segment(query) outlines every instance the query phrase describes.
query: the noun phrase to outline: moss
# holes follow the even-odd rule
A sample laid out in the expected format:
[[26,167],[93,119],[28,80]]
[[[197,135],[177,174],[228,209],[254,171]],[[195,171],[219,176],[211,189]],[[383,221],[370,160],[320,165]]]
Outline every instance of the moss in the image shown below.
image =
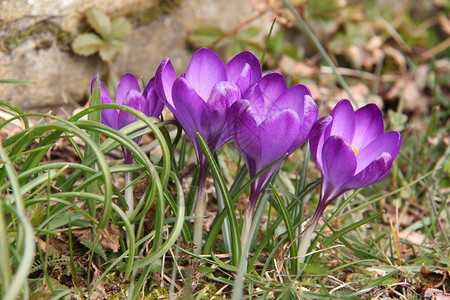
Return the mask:
[[163,15],[171,14],[174,10],[174,9],[180,5],[182,0],[159,0],[157,4],[153,6],[146,9],[141,10],[135,13],[125,16],[131,21],[134,26],[139,26],[151,23],[152,22],[159,17]]
[[[58,49],[59,48],[64,51],[71,51],[71,44],[74,37],[73,35],[64,31],[56,24],[47,20],[43,20],[33,24],[32,26],[21,31],[13,33],[8,36],[3,37],[0,43],[0,51],[9,53],[17,47],[23,43],[29,38],[34,35],[39,34],[50,33],[56,37]],[[35,50],[44,49],[51,47],[53,41],[44,39],[37,45]]]

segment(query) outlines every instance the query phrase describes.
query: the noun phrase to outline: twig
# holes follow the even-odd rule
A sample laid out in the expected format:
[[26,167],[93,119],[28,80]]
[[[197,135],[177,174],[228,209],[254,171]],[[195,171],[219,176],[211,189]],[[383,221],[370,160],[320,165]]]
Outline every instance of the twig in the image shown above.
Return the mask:
[[434,57],[435,56],[441,52],[445,50],[450,47],[450,37],[448,37],[448,38],[437,45],[431,49],[421,54],[420,57],[423,60],[427,60]]
[[237,26],[226,32],[211,43],[208,47],[209,48],[214,49],[217,45],[220,42],[224,39],[236,33],[246,26],[266,13],[266,10],[259,12],[258,14],[251,18],[245,21]]

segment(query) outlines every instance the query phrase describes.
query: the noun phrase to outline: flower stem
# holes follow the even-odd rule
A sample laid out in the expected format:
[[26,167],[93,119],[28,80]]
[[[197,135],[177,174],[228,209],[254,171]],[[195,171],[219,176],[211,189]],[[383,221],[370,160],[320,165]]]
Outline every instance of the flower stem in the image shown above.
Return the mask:
[[[131,172],[125,172],[125,180],[124,184],[126,188],[125,191],[125,200],[127,204],[128,208],[128,209],[125,213],[128,219],[130,219],[133,214],[134,210],[134,199],[133,186],[127,186],[130,184],[131,180]],[[133,234],[135,231],[135,224],[133,223],[132,222],[131,227]]]
[[195,210],[195,216],[197,217],[194,221],[194,225],[193,240],[195,248],[194,249],[194,254],[198,255],[202,254],[203,238],[203,219],[205,212],[206,208],[206,204],[207,194],[205,193],[201,193],[201,195],[197,198]]
[[309,223],[308,223],[306,228],[302,234],[300,245],[297,253],[299,270],[302,269],[300,264],[303,264],[305,260],[307,251],[311,243],[312,237],[313,234],[317,225],[319,218],[318,216],[317,219],[315,214]]
[[244,216],[242,232],[241,237],[242,251],[239,262],[237,275],[233,291],[233,295],[232,300],[238,300],[242,299],[244,282],[244,277],[247,271],[248,261],[248,255],[250,246],[252,241],[252,237],[250,235],[252,220],[253,222],[254,209],[247,209],[247,210]]
[[208,165],[200,164],[200,168],[195,201],[195,216],[198,218],[195,218],[194,223],[193,239],[194,247],[194,254],[198,255],[202,254],[203,240],[203,224],[206,207],[207,201],[207,195],[204,191],[205,182],[206,180],[206,176]]

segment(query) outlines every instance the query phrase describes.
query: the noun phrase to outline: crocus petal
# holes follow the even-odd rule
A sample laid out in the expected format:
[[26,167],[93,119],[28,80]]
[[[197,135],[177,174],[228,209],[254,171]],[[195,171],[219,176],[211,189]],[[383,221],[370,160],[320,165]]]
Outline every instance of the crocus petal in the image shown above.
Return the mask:
[[155,84],[157,93],[161,99],[168,108],[173,112],[174,108],[172,96],[172,88],[174,83],[177,78],[177,75],[171,62],[169,58],[165,58],[162,62],[158,68],[155,75]]
[[[201,119],[202,113],[206,104],[203,99],[199,96],[187,80],[181,77],[174,82],[172,92],[175,111],[172,111],[179,122],[195,146],[197,151],[200,151],[196,136],[196,132],[199,132],[201,127]],[[203,132],[200,133],[203,138]]]
[[156,80],[154,76],[153,78],[151,78],[144,89],[145,90],[141,93],[144,95],[144,98],[151,90],[156,89]]
[[146,100],[148,103],[148,110],[144,113],[148,116],[158,117],[161,113],[163,109],[164,105],[164,104],[158,96],[156,90],[156,82],[155,78],[152,78],[148,83],[144,90],[143,95]]
[[322,196],[322,201],[326,201],[329,199],[334,198],[335,194],[343,184],[349,180],[355,173],[357,165],[356,159],[352,149],[342,137],[336,136],[330,136],[324,143],[322,151],[323,171]]
[[118,111],[115,109],[102,109],[101,114],[101,122],[106,125],[116,130],[119,130],[120,128],[118,124]]
[[257,135],[260,136],[262,152],[260,163],[263,169],[290,151],[292,146],[296,140],[301,130],[301,121],[295,111],[291,110],[286,110],[275,114],[266,119],[263,123],[259,125]]
[[[115,109],[102,109],[101,112],[101,122],[106,125],[112,128],[117,130],[119,129],[118,120],[118,111]],[[106,88],[102,82],[103,81],[99,80],[100,84],[101,104],[111,104],[112,102],[111,98]],[[91,95],[97,78],[97,74],[93,79],[91,83]]]
[[123,150],[125,164],[132,164],[133,162],[133,157],[131,151],[126,148],[127,147],[122,146],[122,152]]
[[311,96],[309,89],[306,86],[298,84],[282,91],[270,108],[270,112],[280,111],[284,109],[292,109],[298,113],[299,117],[303,118],[304,106],[304,100],[306,95]]
[[316,121],[318,116],[318,108],[311,96],[309,89],[303,85],[296,85],[284,91],[275,101],[270,109],[270,114],[274,113],[281,110],[288,109],[295,111],[300,120],[301,130],[298,135],[296,141],[292,146],[291,152],[295,151],[298,148],[305,142],[310,132],[312,127]]
[[118,85],[116,95],[116,102],[117,104],[121,104],[124,102],[125,98],[130,90],[135,90],[139,92],[140,94],[140,87],[138,82],[136,78],[133,74],[127,73],[121,79]]
[[[137,91],[132,89],[128,93],[125,97],[123,102],[123,106],[124,105],[131,107],[140,111],[145,111],[148,106],[147,102],[144,99],[140,92]],[[129,113],[122,110],[119,110],[118,119],[119,128],[123,128],[123,127],[132,123],[138,120],[138,118],[132,114]]]
[[267,116],[267,112],[265,106],[263,93],[259,85],[256,84],[251,87],[245,98],[246,99],[251,103],[252,110],[252,114],[254,118],[258,125],[263,122],[266,118]]
[[401,141],[401,137],[399,133],[395,131],[391,131],[383,134],[379,136],[368,145],[364,148],[359,151],[356,155],[357,163],[357,168],[355,173],[358,173],[362,170],[366,168],[369,164],[380,156],[384,152],[388,153],[395,159],[400,149]]
[[[101,104],[107,104],[112,103],[112,101],[108,91],[101,80],[99,80],[100,84],[101,102]],[[95,84],[96,80],[98,76],[96,75],[95,75],[91,82],[91,94],[92,94]]]
[[243,94],[249,88],[251,84],[259,80],[262,76],[262,72],[260,63],[258,59],[255,54],[249,51],[244,51],[235,56],[232,60],[229,61],[225,67],[228,81],[232,82],[237,84]]
[[384,130],[384,126],[382,113],[378,106],[374,104],[369,104],[355,111],[355,132],[351,146],[355,149],[359,150],[365,147],[377,137],[383,134]]
[[[258,99],[259,97],[255,96],[255,93],[262,93],[264,105],[264,111],[268,112],[277,98],[287,89],[286,83],[282,74],[276,72],[272,72],[262,77],[259,81],[249,88],[247,92],[244,96],[245,99]],[[262,108],[258,108],[258,110],[262,111]],[[255,106],[252,101],[252,106]]]
[[224,81],[216,84],[202,113],[201,120],[201,131],[204,135],[203,137],[208,144],[212,152],[214,152],[226,142],[232,138],[228,131],[227,120],[227,112],[230,106],[237,100],[241,98],[241,95],[239,87],[231,82]]
[[348,190],[353,189],[365,187],[373,184],[380,181],[386,177],[389,173],[394,159],[389,152],[383,152],[364,169],[358,173],[346,182],[342,188],[342,193]]
[[228,125],[231,135],[239,149],[248,168],[250,176],[254,176],[258,172],[259,164],[261,157],[261,142],[259,138],[255,133],[257,132],[258,128],[257,124],[253,116],[251,107],[249,101],[245,100],[238,100],[231,106],[227,117]]
[[185,74],[185,78],[190,84],[201,98],[205,101],[208,99],[214,86],[218,82],[227,80],[225,68],[222,61],[218,55],[211,50],[206,48],[201,48],[193,55]]
[[[124,105],[134,108],[140,111],[144,111],[148,108],[148,104],[144,99],[140,92],[133,89],[132,88],[126,96],[123,102],[123,106]],[[119,110],[118,115],[118,121],[119,129],[124,127],[138,120],[138,118],[132,114],[121,110]],[[122,145],[126,165],[132,163],[132,155],[130,151]],[[138,138],[133,139],[138,145],[143,137],[138,137]]]
[[299,116],[302,123],[301,131],[297,138],[297,139],[293,146],[296,150],[298,148],[305,143],[310,133],[312,128],[317,120],[318,116],[318,108],[315,102],[311,96],[305,94],[304,101],[303,118]]
[[342,136],[349,144],[353,139],[355,128],[355,113],[349,100],[344,99],[339,102],[334,108],[331,113],[331,115],[333,118],[332,124],[325,133],[325,137],[334,136]]
[[323,173],[322,152],[323,145],[324,141],[324,132],[329,125],[332,121],[332,117],[328,115],[323,117],[316,122],[313,127],[311,131],[309,136],[310,146],[310,150],[311,154],[319,169],[321,173]]
[[[273,163],[284,155],[288,154],[292,146],[296,139],[301,127],[300,121],[295,111],[289,110],[284,110],[286,111],[279,112],[271,116],[258,126],[257,130],[254,134],[260,140],[261,146],[261,158],[256,161],[256,167],[254,171],[249,173],[252,178],[254,176],[259,172]],[[260,194],[269,179],[282,162],[280,161],[255,180],[251,187],[252,194],[250,198],[250,207],[254,206],[256,199],[255,197]]]

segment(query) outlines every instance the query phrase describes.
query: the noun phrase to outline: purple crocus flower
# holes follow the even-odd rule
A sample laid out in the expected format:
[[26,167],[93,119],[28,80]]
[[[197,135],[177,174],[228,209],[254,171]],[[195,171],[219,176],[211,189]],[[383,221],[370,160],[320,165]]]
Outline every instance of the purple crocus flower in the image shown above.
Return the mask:
[[[116,93],[116,104],[120,104],[128,106],[138,110],[148,116],[158,117],[161,113],[164,105],[160,100],[155,89],[155,82],[154,78],[150,80],[142,93],[139,86],[138,81],[134,75],[128,73],[122,77],[118,85]],[[125,126],[139,120],[136,116],[121,110],[111,109],[103,109],[101,112],[101,122],[114,129],[118,130]],[[108,104],[113,103],[107,90],[101,81],[100,82],[101,104]],[[130,151],[123,147],[122,146],[126,164],[132,164],[132,156]],[[97,74],[93,79],[91,85],[91,94],[97,77]],[[134,139],[136,143],[139,143],[142,137]]]
[[[284,79],[280,73],[269,73],[249,88],[242,99],[237,101],[232,105],[228,118],[229,127],[234,140],[244,159],[248,168],[250,177],[254,177],[259,172],[273,163],[284,155],[289,155],[301,146],[307,139],[312,127],[318,118],[318,108],[311,96],[309,89],[303,85],[298,85],[288,88]],[[253,211],[258,197],[270,177],[279,165],[281,161],[256,179],[251,186],[251,190],[249,211]]]
[[156,85],[158,93],[179,122],[194,145],[198,162],[201,167],[201,177],[199,181],[199,190],[202,186],[208,165],[197,140],[196,133],[198,132],[206,142],[213,153],[231,138],[226,125],[226,116],[230,105],[240,98],[252,84],[261,78],[262,74],[260,62],[252,52],[246,51],[235,56],[231,61],[224,65],[219,56],[209,49],[201,48],[193,55],[185,74],[178,77],[169,59],[163,60],[156,73]]
[[395,131],[384,132],[384,124],[381,110],[374,104],[369,104],[355,111],[349,101],[344,99],[335,106],[330,115],[324,117],[317,121],[310,134],[310,145],[311,153],[322,175],[321,198],[312,222],[317,222],[326,207],[336,198],[348,190],[365,187],[378,182],[385,178],[390,171],[393,162],[399,152],[401,145],[401,134]]

